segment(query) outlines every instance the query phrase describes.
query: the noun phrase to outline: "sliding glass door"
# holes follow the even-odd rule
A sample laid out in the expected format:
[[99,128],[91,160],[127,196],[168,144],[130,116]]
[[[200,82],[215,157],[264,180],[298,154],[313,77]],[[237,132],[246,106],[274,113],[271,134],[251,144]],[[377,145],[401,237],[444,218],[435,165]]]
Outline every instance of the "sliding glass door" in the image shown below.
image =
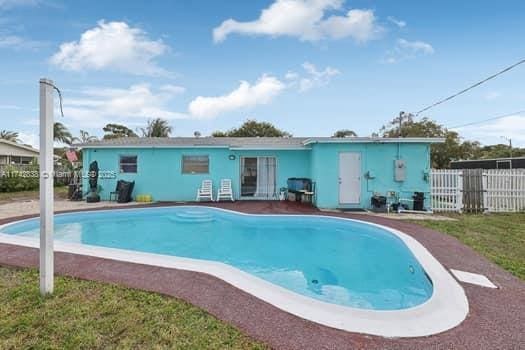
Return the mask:
[[241,197],[250,198],[271,199],[276,197],[276,157],[240,157],[241,167]]

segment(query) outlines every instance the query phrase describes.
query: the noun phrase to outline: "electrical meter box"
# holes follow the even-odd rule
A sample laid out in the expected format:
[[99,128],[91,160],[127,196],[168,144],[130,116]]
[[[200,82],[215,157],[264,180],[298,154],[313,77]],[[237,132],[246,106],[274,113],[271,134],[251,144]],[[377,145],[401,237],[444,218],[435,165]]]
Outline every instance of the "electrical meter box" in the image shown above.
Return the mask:
[[394,180],[400,182],[405,181],[406,177],[406,164],[405,160],[401,159],[398,159],[394,161]]

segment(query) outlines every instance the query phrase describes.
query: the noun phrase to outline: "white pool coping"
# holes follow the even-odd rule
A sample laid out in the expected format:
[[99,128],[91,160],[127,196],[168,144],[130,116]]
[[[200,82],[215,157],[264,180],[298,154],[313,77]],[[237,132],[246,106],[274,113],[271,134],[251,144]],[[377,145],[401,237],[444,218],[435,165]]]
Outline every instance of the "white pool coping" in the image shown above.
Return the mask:
[[[321,215],[250,214],[214,207],[204,207],[206,208],[248,216],[291,217],[315,217],[357,222],[381,228],[400,238],[412,252],[433,282],[433,294],[426,302],[411,308],[400,310],[374,310],[354,308],[325,302],[301,295],[226,264],[218,262],[104,247],[55,241],[54,245],[55,251],[89,256],[133,263],[205,273],[216,277],[280,309],[302,318],[330,327],[347,331],[387,337],[411,337],[426,336],[443,332],[460,324],[466,317],[469,311],[468,300],[462,287],[425,247],[412,237],[400,231],[381,225],[353,219]],[[39,247],[39,239],[0,233],[0,243],[10,244],[35,248]],[[90,211],[98,213],[105,211],[114,211],[153,210],[166,207],[114,209]],[[0,232],[7,227],[34,218],[13,222],[0,226]],[[179,206],[176,208],[204,208],[201,206]],[[74,215],[80,212],[58,214],[54,216]]]

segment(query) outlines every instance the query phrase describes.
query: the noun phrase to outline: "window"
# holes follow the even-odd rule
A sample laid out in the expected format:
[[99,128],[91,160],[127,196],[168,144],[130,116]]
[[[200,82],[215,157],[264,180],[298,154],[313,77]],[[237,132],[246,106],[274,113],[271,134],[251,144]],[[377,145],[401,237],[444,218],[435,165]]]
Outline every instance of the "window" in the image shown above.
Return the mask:
[[496,169],[512,169],[512,165],[511,160],[497,160],[496,163]]
[[202,156],[182,156],[182,174],[205,174],[209,173],[209,157],[206,155]]
[[30,164],[33,158],[29,157],[17,156],[11,156],[11,164],[24,165]]
[[121,174],[122,173],[137,173],[137,156],[129,156],[125,155],[127,156],[120,156],[120,161],[119,166]]

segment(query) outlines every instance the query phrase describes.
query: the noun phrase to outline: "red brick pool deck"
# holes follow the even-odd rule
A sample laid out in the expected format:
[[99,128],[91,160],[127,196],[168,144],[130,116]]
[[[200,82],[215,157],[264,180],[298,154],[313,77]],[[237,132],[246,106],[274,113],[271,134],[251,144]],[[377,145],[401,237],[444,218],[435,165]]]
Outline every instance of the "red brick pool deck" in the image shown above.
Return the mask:
[[[469,314],[466,320],[456,328],[437,335],[415,338],[385,338],[347,332],[330,328],[299,318],[262,301],[213,276],[200,273],[129,263],[65,253],[55,253],[55,270],[57,274],[123,285],[164,294],[183,299],[207,311],[218,318],[235,326],[253,338],[261,341],[276,349],[525,349],[525,283],[489,261],[450,236],[403,221],[358,214],[321,212],[314,208],[300,204],[273,202],[244,202],[204,204],[248,213],[265,214],[309,214],[328,215],[358,219],[384,225],[398,229],[412,236],[425,246],[445,267],[483,274],[500,288],[493,289],[460,283],[465,290],[469,301]],[[38,267],[38,250],[12,245],[0,244],[0,264],[21,267]],[[23,217],[0,220],[3,224]]]

